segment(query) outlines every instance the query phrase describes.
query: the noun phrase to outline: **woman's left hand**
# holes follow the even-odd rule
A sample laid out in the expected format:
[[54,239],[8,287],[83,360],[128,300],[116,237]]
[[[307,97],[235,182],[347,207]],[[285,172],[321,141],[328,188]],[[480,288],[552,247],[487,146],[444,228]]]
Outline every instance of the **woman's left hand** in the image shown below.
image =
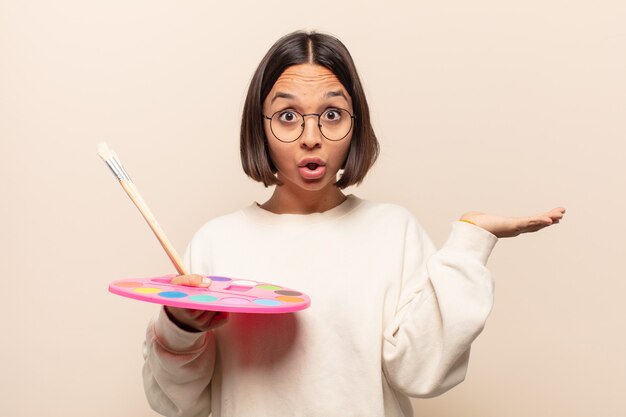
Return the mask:
[[562,207],[557,207],[547,212],[527,217],[506,217],[477,212],[469,212],[464,214],[460,220],[466,220],[490,232],[499,238],[506,237],[513,237],[523,233],[535,232],[553,224],[557,224],[563,217],[566,210]]

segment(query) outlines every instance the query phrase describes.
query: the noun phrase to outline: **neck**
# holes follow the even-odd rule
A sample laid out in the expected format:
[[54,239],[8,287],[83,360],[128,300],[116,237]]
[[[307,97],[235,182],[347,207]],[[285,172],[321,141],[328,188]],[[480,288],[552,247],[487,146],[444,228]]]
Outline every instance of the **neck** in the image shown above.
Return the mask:
[[306,191],[295,193],[283,186],[276,186],[271,198],[260,206],[264,209],[277,214],[303,214],[320,213],[331,209],[343,203],[347,198],[340,189],[333,185],[327,189],[312,191]]

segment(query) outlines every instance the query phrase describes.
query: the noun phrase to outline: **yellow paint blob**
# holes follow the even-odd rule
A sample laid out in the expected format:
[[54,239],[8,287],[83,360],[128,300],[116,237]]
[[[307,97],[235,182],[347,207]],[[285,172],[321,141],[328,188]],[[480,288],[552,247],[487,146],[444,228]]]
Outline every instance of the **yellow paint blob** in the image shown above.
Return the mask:
[[132,291],[139,293],[144,294],[154,294],[162,292],[163,290],[158,288],[144,287],[140,288],[136,288]]

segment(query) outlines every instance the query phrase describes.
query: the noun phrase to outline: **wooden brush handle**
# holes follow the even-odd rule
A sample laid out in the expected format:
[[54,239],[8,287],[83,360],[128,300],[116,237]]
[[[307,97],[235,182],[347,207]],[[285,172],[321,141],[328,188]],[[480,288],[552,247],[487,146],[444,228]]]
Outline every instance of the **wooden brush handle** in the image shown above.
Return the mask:
[[163,231],[141,196],[133,184],[123,179],[119,181],[127,194],[138,209],[159,241],[177,271],[181,275],[188,275],[181,259],[171,243]]

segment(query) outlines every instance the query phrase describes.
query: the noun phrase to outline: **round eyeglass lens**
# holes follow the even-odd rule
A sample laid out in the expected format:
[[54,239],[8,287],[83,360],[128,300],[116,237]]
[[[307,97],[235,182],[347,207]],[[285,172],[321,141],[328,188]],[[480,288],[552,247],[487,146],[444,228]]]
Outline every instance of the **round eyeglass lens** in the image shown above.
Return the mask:
[[292,110],[285,110],[283,111],[279,111],[273,114],[270,121],[270,127],[274,136],[280,140],[286,142],[291,142],[296,140],[302,133],[304,126],[304,120],[301,114]]
[[351,130],[352,124],[352,116],[348,111],[341,109],[329,109],[320,115],[320,129],[322,133],[327,139],[336,141],[345,138]]

